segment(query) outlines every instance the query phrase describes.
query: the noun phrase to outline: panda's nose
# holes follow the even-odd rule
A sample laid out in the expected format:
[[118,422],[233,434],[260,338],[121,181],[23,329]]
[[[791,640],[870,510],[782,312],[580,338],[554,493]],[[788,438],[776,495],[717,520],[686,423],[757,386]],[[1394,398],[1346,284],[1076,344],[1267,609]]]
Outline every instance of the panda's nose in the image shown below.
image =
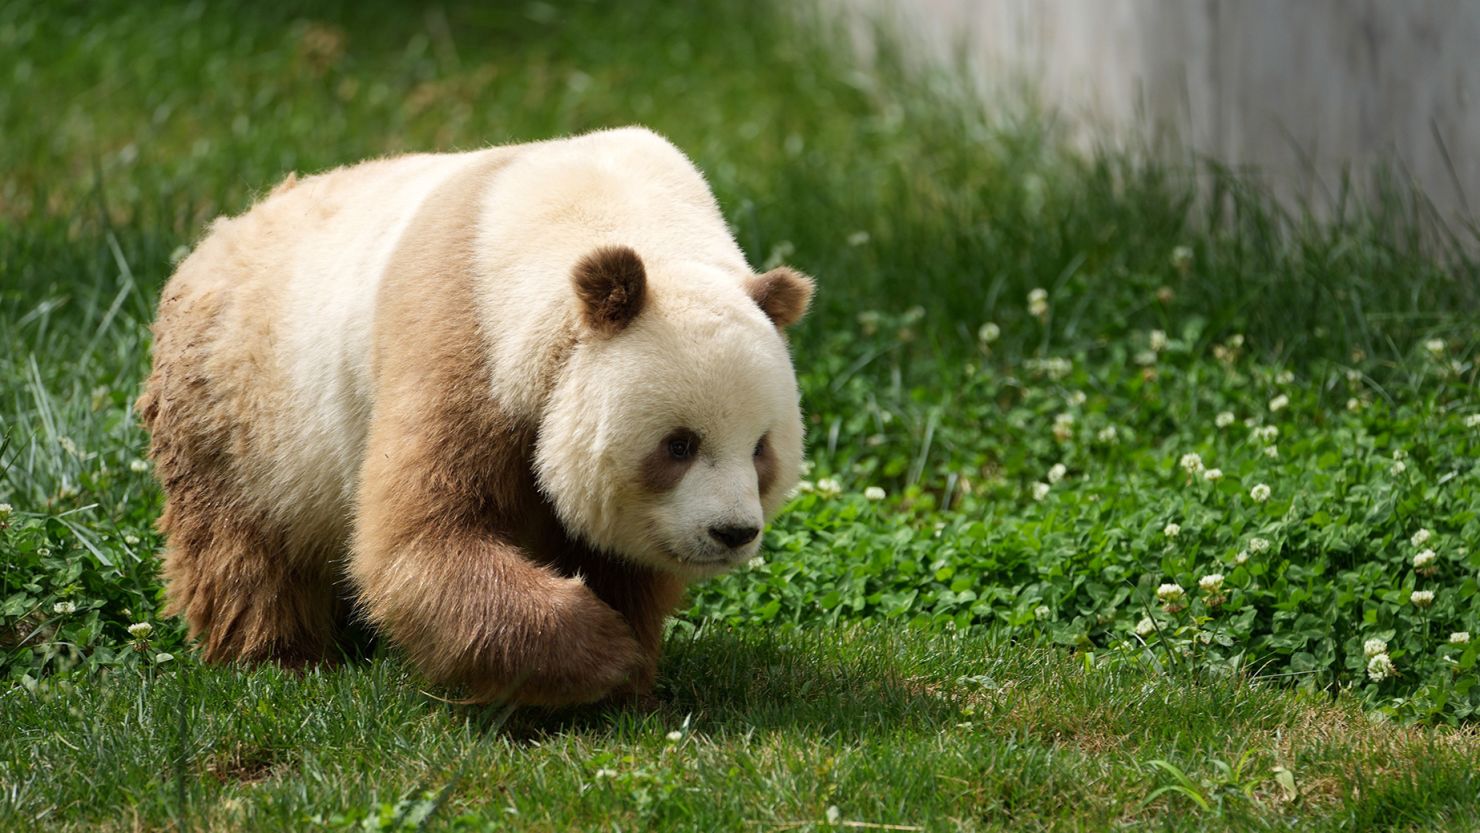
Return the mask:
[[754,539],[759,534],[759,528],[752,526],[711,526],[708,531],[711,537],[730,548],[735,548],[745,545]]

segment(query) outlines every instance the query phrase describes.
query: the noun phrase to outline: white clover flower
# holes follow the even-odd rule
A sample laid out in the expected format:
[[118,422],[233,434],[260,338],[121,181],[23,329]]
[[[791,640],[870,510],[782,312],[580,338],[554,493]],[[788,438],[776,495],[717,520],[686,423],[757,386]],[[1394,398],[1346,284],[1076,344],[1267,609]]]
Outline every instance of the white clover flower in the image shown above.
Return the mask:
[[1437,555],[1435,551],[1431,549],[1426,549],[1413,556],[1412,560],[1412,564],[1415,569],[1422,569],[1432,564],[1436,561]]
[[1035,501],[1041,501],[1045,499],[1050,492],[1051,488],[1050,484],[1043,482],[1035,482],[1032,486],[1032,496]]
[[674,730],[667,733],[666,738],[669,742],[676,742],[682,739],[683,735],[683,732],[679,730]]
[[1175,539],[1181,534],[1181,528],[1179,524],[1175,522],[1170,522],[1163,528],[1163,534],[1170,539]]
[[1433,591],[1425,590],[1416,590],[1411,593],[1410,598],[1411,603],[1420,608],[1428,608],[1433,604],[1435,595]]
[[1034,375],[1045,376],[1053,380],[1060,380],[1069,374],[1074,367],[1071,360],[1060,357],[1051,357],[1040,359],[1029,359],[1024,364],[1025,368]]
[[1156,632],[1156,625],[1150,617],[1143,617],[1135,626],[1135,633],[1144,638]]
[[1170,262],[1173,267],[1180,272],[1185,272],[1189,270],[1193,262],[1194,254],[1190,246],[1184,245],[1179,245],[1174,247],[1170,256]]
[[132,472],[139,473],[143,473],[149,471],[150,467],[149,463],[142,459],[135,459],[130,462],[129,467]]
[[1386,653],[1388,649],[1388,645],[1385,640],[1374,638],[1366,640],[1363,645],[1364,656],[1369,659],[1375,655]]
[[986,322],[979,327],[977,334],[978,340],[983,344],[990,344],[996,341],[1000,338],[1001,332],[999,325],[993,322]]
[[1395,460],[1404,460],[1407,456],[1407,452],[1401,448],[1395,448],[1392,452],[1392,458]]
[[1096,435],[1098,441],[1104,444],[1114,444],[1118,442],[1118,430],[1114,425],[1103,427]]
[[597,779],[606,779],[615,778],[617,775],[617,771],[610,768],[600,768],[595,771],[594,776]]
[[1061,463],[1055,463],[1048,471],[1046,476],[1047,480],[1050,484],[1056,484],[1062,480],[1067,473],[1067,467]]
[[1068,404],[1074,407],[1079,407],[1085,404],[1087,400],[1087,395],[1082,391],[1077,390],[1071,392],[1067,398]]
[[747,567],[754,569],[764,566],[766,562],[763,556],[755,556],[747,561]]
[[816,490],[815,484],[809,480],[800,480],[797,484],[793,491],[794,494],[802,494],[811,493]]
[[1375,682],[1381,682],[1395,673],[1395,668],[1387,653],[1379,653],[1369,659],[1367,665],[1367,675]]
[[1167,335],[1163,330],[1152,330],[1149,335],[1149,345],[1151,350],[1158,353],[1163,351],[1167,347],[1168,341]]
[[1413,547],[1421,547],[1431,539],[1432,535],[1432,531],[1427,528],[1421,528],[1414,533],[1410,540]]
[[1294,373],[1287,369],[1278,372],[1275,377],[1276,384],[1287,385],[1294,381]]
[[1204,465],[1203,461],[1200,455],[1196,453],[1184,453],[1179,460],[1179,465],[1183,470],[1189,474],[1196,474],[1203,471]]
[[53,607],[54,614],[65,615],[75,613],[76,609],[75,603],[68,601],[56,602]]
[[1437,338],[1424,341],[1424,348],[1432,355],[1436,357],[1441,355],[1445,352],[1446,346],[1444,340]]
[[1278,447],[1274,445],[1269,445],[1264,448],[1262,452],[1266,457],[1273,459],[1277,459],[1279,455]]
[[[809,459],[803,459],[799,467],[799,474],[804,477],[810,475],[814,467],[813,461]],[[887,417],[888,412],[885,413]]]
[[1056,440],[1060,442],[1066,442],[1073,437],[1074,416],[1069,413],[1061,413],[1056,416],[1053,424],[1052,433]]
[[1268,407],[1271,412],[1277,412],[1286,408],[1289,404],[1289,399],[1287,395],[1281,394],[1270,400]]
[[146,640],[152,633],[153,628],[151,624],[147,622],[140,622],[129,625],[127,629],[128,633],[137,640]]
[[1215,482],[1222,479],[1224,473],[1218,468],[1210,468],[1205,471],[1203,475],[1204,479],[1209,482]]
[[163,664],[174,660],[174,657],[171,653],[161,652],[155,655],[154,659],[157,664]]
[[123,539],[125,544],[131,546],[135,546],[139,544],[140,540],[136,535],[130,534],[126,534]]
[[1245,565],[1249,559],[1249,553],[1244,550],[1240,550],[1236,555],[1234,559],[1236,565]]
[[1221,411],[1215,418],[1214,423],[1217,428],[1225,428],[1233,424],[1236,420],[1235,414],[1229,411]]
[[1139,366],[1148,367],[1157,363],[1157,355],[1154,351],[1148,350],[1143,350],[1136,353],[1133,357],[1133,362]]
[[1278,427],[1274,425],[1255,426],[1251,432],[1252,439],[1262,443],[1269,444],[1274,443],[1278,438],[1280,432]]
[[1259,483],[1252,487],[1250,493],[1250,497],[1257,503],[1264,503],[1271,497],[1271,489],[1267,484]]
[[1216,593],[1220,591],[1225,579],[1224,575],[1220,573],[1211,573],[1204,576],[1199,579],[1199,586],[1202,591],[1206,593]]
[[1470,633],[1466,631],[1460,631],[1456,632],[1452,632],[1447,639],[1450,644],[1468,644],[1470,641]]
[[13,508],[11,504],[7,503],[0,503],[0,522],[7,520],[13,513]]
[[869,486],[864,491],[864,496],[867,500],[874,501],[881,501],[885,499],[887,495],[883,488],[875,486]]
[[1401,460],[1395,460],[1390,467],[1390,473],[1395,476],[1403,474],[1406,470],[1406,463]]
[[1467,415],[1462,423],[1469,428],[1480,428],[1480,413]]
[[1185,593],[1184,589],[1179,585],[1175,583],[1163,583],[1158,588],[1156,592],[1157,598],[1164,603],[1172,603],[1181,600]]
[[1039,318],[1045,317],[1049,311],[1048,296],[1046,290],[1039,288],[1034,288],[1028,295],[1029,310],[1032,315]]
[[1266,539],[1262,537],[1252,537],[1248,543],[1248,548],[1250,552],[1258,554],[1264,553],[1270,549],[1270,542]]
[[1354,413],[1360,411],[1362,407],[1362,403],[1360,399],[1354,397],[1347,399],[1346,406],[1346,410]]
[[1048,606],[1044,605],[1035,606],[1034,613],[1036,619],[1045,619],[1049,618],[1052,612]]
[[817,481],[815,488],[817,493],[823,497],[828,498],[835,498],[842,494],[842,486],[836,479],[830,478],[824,478]]

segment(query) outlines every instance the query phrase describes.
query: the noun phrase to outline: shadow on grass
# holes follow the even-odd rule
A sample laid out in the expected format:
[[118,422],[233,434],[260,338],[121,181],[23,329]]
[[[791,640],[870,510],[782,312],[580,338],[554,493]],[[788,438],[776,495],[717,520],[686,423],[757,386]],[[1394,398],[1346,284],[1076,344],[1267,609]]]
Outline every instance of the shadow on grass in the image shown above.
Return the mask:
[[[901,663],[899,645],[880,627],[857,632],[834,630],[795,633],[780,637],[765,632],[742,632],[709,627],[692,634],[673,634],[668,638],[655,694],[640,703],[603,704],[567,710],[518,709],[500,727],[505,736],[520,742],[535,741],[546,735],[570,732],[607,733],[652,723],[669,728],[687,723],[712,735],[798,728],[815,734],[847,737],[948,723],[958,719],[946,682],[911,676]],[[468,717],[484,729],[495,729],[497,709],[469,709]]]

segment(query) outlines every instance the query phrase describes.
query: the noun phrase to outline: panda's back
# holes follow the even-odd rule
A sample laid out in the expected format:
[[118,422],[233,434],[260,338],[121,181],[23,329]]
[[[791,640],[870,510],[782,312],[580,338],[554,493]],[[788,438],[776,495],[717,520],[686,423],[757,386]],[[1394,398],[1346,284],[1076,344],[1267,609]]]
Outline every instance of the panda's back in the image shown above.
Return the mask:
[[158,418],[144,413],[152,431],[170,430],[184,454],[213,459],[239,481],[244,500],[293,527],[345,535],[370,415],[372,331],[378,287],[402,233],[427,195],[485,153],[412,155],[363,163],[300,179],[291,176],[241,216],[219,219],[164,287],[156,326],[155,365],[145,396],[170,424],[154,425]]

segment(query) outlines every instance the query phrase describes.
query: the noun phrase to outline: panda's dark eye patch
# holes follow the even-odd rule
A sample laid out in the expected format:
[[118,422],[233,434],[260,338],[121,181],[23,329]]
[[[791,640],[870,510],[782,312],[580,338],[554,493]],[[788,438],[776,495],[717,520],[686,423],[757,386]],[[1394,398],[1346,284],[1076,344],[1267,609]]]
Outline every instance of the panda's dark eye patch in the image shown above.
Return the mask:
[[641,485],[651,493],[660,494],[677,486],[697,458],[701,440],[697,433],[689,429],[677,429],[662,438],[643,459],[639,475]]
[[778,468],[776,455],[769,441],[769,435],[763,435],[756,445],[753,456],[754,466],[757,474],[758,490],[763,497],[768,495],[776,478]]

